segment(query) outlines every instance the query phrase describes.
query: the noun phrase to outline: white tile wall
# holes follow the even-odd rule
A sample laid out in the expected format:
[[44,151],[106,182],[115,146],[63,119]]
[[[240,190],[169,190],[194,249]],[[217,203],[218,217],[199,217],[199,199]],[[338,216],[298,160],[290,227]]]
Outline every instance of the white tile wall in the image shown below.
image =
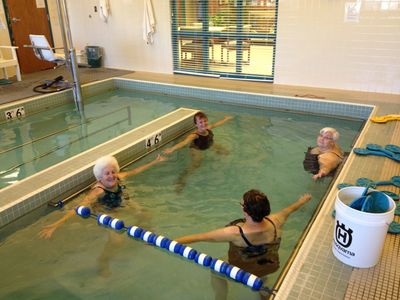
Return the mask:
[[[400,1],[356,0],[351,1],[337,0],[305,0],[289,1],[281,0],[279,6],[278,32],[276,58],[275,83],[305,86],[319,87],[400,94]],[[351,17],[345,14],[345,6],[360,3],[359,14],[355,16],[356,21],[344,21]]]

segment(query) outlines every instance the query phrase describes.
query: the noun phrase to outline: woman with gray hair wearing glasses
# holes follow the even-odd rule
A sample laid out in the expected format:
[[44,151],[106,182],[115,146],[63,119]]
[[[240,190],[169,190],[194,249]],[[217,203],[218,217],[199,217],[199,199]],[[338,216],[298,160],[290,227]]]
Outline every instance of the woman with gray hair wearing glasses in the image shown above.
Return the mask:
[[317,147],[312,148],[310,147],[307,152],[304,162],[303,161],[304,168],[314,174],[312,177],[315,180],[328,175],[337,168],[339,164],[343,161],[344,154],[340,146],[336,143],[339,138],[339,134],[336,129],[330,127],[326,127],[321,129],[319,134],[317,138]]

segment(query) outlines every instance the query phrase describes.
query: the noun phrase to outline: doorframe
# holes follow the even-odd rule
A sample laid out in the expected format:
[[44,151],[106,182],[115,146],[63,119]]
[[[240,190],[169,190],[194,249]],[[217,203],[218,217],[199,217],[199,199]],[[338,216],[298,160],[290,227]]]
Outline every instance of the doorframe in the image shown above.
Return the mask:
[[[11,42],[11,46],[16,46],[16,45],[11,24],[10,16],[8,6],[6,0],[2,0],[7,26],[8,31],[10,40]],[[50,20],[50,16],[48,6],[47,0],[44,0],[46,13],[48,25],[49,25],[50,35],[50,41],[49,41],[51,46],[54,47],[54,43],[53,32]],[[18,55],[18,48],[17,50],[17,57]]]

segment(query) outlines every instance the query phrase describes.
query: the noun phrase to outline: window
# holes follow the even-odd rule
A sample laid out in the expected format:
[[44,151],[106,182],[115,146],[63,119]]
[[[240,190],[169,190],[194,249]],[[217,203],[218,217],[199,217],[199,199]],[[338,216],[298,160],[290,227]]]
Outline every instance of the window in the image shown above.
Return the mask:
[[215,76],[273,81],[278,0],[171,0],[173,53],[174,57],[174,71],[181,74],[185,72]]

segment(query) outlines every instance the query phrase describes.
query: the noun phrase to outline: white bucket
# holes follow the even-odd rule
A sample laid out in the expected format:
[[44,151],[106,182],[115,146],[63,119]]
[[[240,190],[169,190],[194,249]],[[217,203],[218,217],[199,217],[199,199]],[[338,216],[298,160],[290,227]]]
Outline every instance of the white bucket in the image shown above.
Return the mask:
[[354,200],[362,196],[363,192],[365,191],[365,187],[347,187],[338,191],[335,204],[335,208],[336,212],[332,248],[333,253],[337,259],[350,266],[362,268],[368,268],[377,264],[379,260],[389,225],[393,221],[396,205],[392,198],[386,195],[389,201],[389,210],[384,213],[370,213],[364,212],[351,208],[348,204]]

